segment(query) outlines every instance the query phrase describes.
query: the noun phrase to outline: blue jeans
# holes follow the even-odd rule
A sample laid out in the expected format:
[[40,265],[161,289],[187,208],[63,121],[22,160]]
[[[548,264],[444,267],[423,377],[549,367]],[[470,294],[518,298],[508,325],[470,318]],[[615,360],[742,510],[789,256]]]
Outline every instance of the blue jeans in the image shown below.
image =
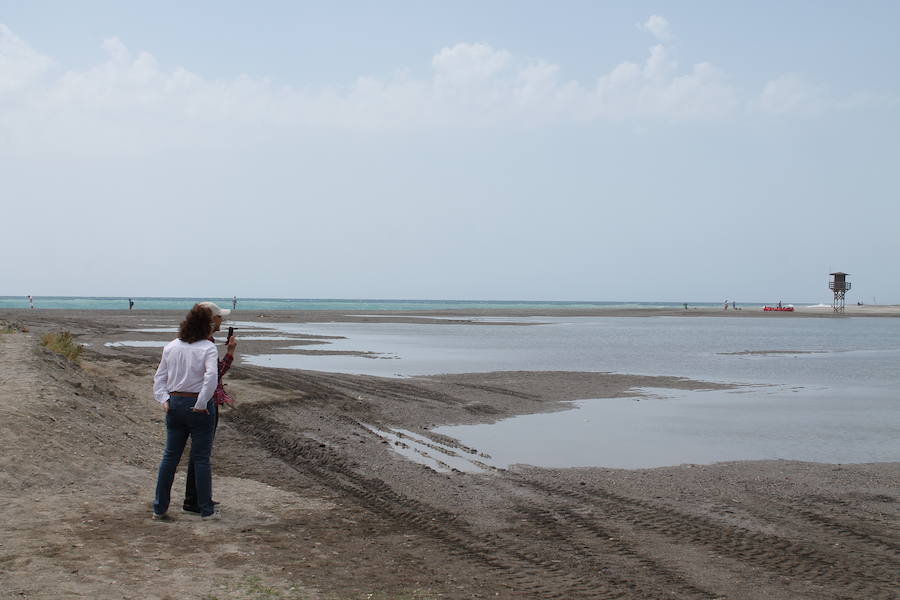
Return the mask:
[[169,509],[171,490],[175,474],[189,436],[191,440],[190,462],[194,463],[199,506],[203,517],[213,514],[211,472],[210,456],[213,443],[216,407],[214,402],[209,401],[210,415],[191,411],[196,402],[195,398],[174,395],[169,398],[169,409],[166,415],[167,438],[162,460],[160,464],[153,508],[155,514],[162,515]]
[[[186,479],[184,507],[189,507],[195,509],[199,507],[198,496],[198,492],[196,483],[195,466],[193,461],[189,461]],[[217,428],[219,415],[218,414],[218,407],[216,407],[212,434],[214,439]],[[214,400],[210,400],[210,404],[215,404]]]

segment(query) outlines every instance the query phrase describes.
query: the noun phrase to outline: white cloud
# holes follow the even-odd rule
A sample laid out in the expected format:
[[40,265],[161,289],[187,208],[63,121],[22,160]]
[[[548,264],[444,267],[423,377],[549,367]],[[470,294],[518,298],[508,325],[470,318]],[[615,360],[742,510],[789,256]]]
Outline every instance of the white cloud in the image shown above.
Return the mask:
[[641,29],[649,32],[662,42],[669,42],[673,39],[673,35],[671,32],[669,22],[664,17],[657,15],[651,15],[646,22],[638,26]]
[[760,95],[757,103],[759,108],[764,112],[783,115],[788,114],[813,115],[821,113],[825,107],[822,92],[815,86],[795,74],[786,74],[766,83]]
[[436,80],[464,84],[487,81],[493,78],[511,65],[512,57],[507,51],[497,50],[485,43],[479,43],[469,44],[461,43],[451,47],[442,49],[432,60]]
[[828,112],[848,110],[871,110],[894,109],[900,106],[900,98],[895,94],[878,93],[866,90],[858,90],[845,95],[830,93],[822,86],[809,81],[798,74],[784,74],[766,83],[761,92],[750,104],[751,109],[770,115],[801,117],[816,117]]
[[31,84],[41,76],[52,63],[50,59],[36,52],[17,36],[5,25],[0,22],[0,96],[20,90]]
[[[85,70],[51,71],[53,60],[36,52],[4,26],[0,29],[0,153],[139,153],[177,146],[209,145],[240,130],[264,137],[267,131],[294,136],[305,130],[415,130],[453,127],[533,127],[556,123],[580,123],[610,120],[689,120],[723,118],[745,103],[723,73],[707,61],[682,69],[664,44],[651,47],[644,62],[624,62],[588,83],[563,79],[561,66],[541,59],[524,60],[484,42],[457,44],[440,49],[431,59],[431,75],[415,79],[404,71],[388,77],[364,76],[346,86],[304,87],[279,86],[267,79],[241,75],[231,79],[211,79],[179,67],[164,67],[148,52],[132,53],[118,37],[102,41],[107,59]],[[817,91],[792,75],[769,82],[753,107],[771,113],[809,112],[817,106]],[[669,36],[666,19],[653,15],[644,26],[660,38]]]
[[628,118],[651,117],[675,119],[716,117],[725,115],[733,111],[737,104],[736,92],[727,84],[723,75],[710,63],[698,63],[690,72],[679,74],[677,63],[669,57],[666,48],[659,45],[651,48],[650,55],[644,64],[624,63],[619,65],[608,75],[600,78],[595,91],[597,101],[593,105],[596,117],[615,118]]

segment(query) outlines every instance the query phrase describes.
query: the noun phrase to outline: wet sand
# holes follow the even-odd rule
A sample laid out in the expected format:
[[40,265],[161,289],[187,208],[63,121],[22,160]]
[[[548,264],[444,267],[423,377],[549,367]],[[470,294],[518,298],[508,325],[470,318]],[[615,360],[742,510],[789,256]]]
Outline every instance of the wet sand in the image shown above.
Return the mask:
[[[167,311],[6,311],[0,317],[29,332],[0,333],[0,442],[3,446],[0,495],[0,589],[10,597],[173,598],[511,598],[767,598],[896,598],[900,558],[900,470],[897,463],[850,465],[763,461],[678,466],[645,470],[488,468],[482,473],[438,472],[400,457],[373,429],[401,428],[470,457],[480,452],[431,431],[437,425],[491,422],[511,415],[560,410],[562,401],[588,397],[623,397],[642,387],[704,389],[728,386],[679,378],[579,372],[502,372],[394,379],[235,365],[227,380],[240,405],[223,412],[214,455],[215,496],[222,502],[223,520],[209,523],[175,509],[172,524],[151,522],[149,505],[163,443],[162,413],[149,392],[160,348],[105,347],[108,340],[171,340],[172,333],[129,333],[150,323],[175,326],[182,315]],[[41,332],[69,329],[86,348],[77,366],[37,346]],[[270,322],[386,319],[335,313],[291,311],[235,318]],[[441,311],[431,323],[464,322],[476,316],[537,317],[532,311]],[[685,315],[684,311],[552,311],[565,316]],[[284,342],[241,341],[242,352],[261,352]],[[727,316],[781,318],[786,315],[728,310]],[[686,311],[696,316],[726,316],[722,310]],[[387,317],[422,324],[410,314]],[[900,313],[870,311],[865,315],[896,316]]]

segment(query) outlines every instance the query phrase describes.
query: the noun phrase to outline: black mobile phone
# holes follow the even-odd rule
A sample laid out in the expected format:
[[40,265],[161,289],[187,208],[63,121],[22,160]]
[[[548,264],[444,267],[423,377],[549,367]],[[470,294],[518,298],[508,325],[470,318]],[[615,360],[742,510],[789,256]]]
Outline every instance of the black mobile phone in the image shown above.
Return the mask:
[[229,327],[228,329],[228,333],[226,339],[226,344],[233,335],[234,331],[234,327]]

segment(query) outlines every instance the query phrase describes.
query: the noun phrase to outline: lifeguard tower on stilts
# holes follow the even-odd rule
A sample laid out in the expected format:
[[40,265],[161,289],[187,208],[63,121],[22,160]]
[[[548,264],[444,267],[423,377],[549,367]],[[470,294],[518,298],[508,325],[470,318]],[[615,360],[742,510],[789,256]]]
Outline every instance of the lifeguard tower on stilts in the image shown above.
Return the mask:
[[829,283],[829,287],[833,292],[834,296],[833,303],[833,311],[836,313],[844,313],[845,307],[845,293],[851,289],[852,284],[845,279],[849,274],[841,272],[830,273],[832,279]]

